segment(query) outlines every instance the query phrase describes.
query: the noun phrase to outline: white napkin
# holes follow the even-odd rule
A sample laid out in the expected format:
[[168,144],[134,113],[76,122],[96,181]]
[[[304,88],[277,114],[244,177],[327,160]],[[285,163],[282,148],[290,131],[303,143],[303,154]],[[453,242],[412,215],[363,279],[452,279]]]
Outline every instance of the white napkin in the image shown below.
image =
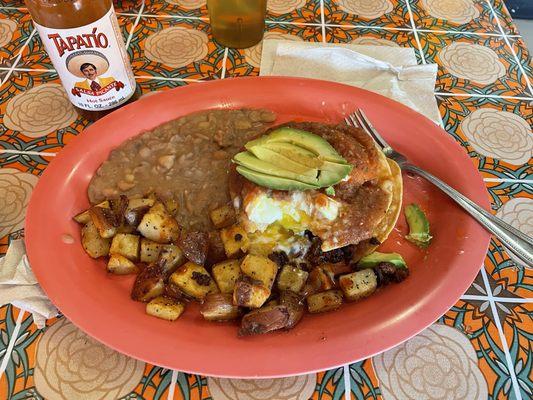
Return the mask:
[[34,322],[38,328],[44,328],[46,319],[58,316],[58,310],[48,299],[39,285],[29,265],[23,240],[13,240],[10,245],[5,256],[0,259],[0,305],[11,303],[15,306],[29,312],[33,315]]
[[414,49],[385,46],[373,46],[346,44],[332,44],[286,41],[274,39],[265,39],[263,45],[260,75],[279,75],[312,78],[338,82],[366,89],[386,96],[402,103],[421,113],[436,123],[440,123],[440,115],[434,94],[434,90],[438,68],[437,64],[417,65]]

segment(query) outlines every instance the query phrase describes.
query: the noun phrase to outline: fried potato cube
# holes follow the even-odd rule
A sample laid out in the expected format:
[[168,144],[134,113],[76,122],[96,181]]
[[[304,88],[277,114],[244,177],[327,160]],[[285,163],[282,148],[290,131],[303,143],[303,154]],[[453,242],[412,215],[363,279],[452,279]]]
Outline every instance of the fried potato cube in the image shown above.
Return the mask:
[[330,311],[334,310],[338,308],[342,305],[343,299],[342,292],[338,290],[330,290],[314,294],[307,297],[307,301],[308,311],[311,313],[318,313]]
[[127,258],[119,254],[111,254],[111,255],[108,261],[107,267],[107,271],[111,273],[119,275],[123,275],[137,273],[140,271],[139,267],[134,263]]
[[178,246],[174,245],[163,245],[157,261],[156,262],[163,270],[167,276],[176,270],[179,266],[183,264],[186,259],[182,250]]
[[162,203],[156,202],[142,218],[140,223],[137,228],[140,233],[145,237],[156,242],[165,244],[174,242],[179,238],[180,228],[175,218],[167,211]]
[[236,259],[232,259],[217,264],[212,267],[212,274],[214,279],[216,283],[222,293],[233,293],[236,281],[237,281],[241,273],[240,264],[240,260]]
[[277,282],[277,286],[280,291],[288,290],[295,293],[299,293],[303,288],[308,278],[309,274],[308,272],[296,267],[289,265],[282,266],[283,267],[278,275]]
[[233,304],[232,294],[214,293],[206,296],[205,300],[200,309],[200,312],[205,319],[211,321],[226,321],[235,319],[239,317],[241,313],[239,307]]
[[162,296],[158,296],[150,301],[146,306],[146,313],[152,316],[170,321],[175,321],[184,312],[185,308],[184,304],[169,297]]
[[[77,223],[85,225],[86,224],[91,220],[91,218],[89,214],[89,209],[88,209],[73,217],[73,218]],[[110,208],[109,201],[106,200],[96,205],[95,207],[106,208]]]
[[227,204],[223,206],[215,209],[210,212],[210,217],[213,224],[217,229],[225,228],[235,223],[236,219],[235,211],[232,205]]
[[91,220],[96,227],[101,237],[106,238],[111,238],[116,234],[118,225],[115,214],[114,215],[113,211],[107,208],[95,207],[91,207],[88,211]]
[[203,301],[208,294],[219,292],[216,284],[204,267],[191,262],[187,262],[176,270],[170,277],[170,282],[176,285],[181,291],[199,301]]
[[237,225],[230,226],[232,227],[225,228],[220,231],[220,237],[221,237],[226,255],[229,258],[233,258],[241,256],[242,252],[246,252],[249,247],[249,240],[247,235],[245,231],[241,226]]
[[137,301],[147,302],[154,298],[163,294],[165,287],[164,278],[164,274],[161,268],[155,264],[151,264],[142,270],[137,276],[132,289],[131,298]]
[[235,284],[233,296],[233,303],[238,306],[253,308],[259,308],[265,304],[271,294],[271,290],[267,287],[259,280],[255,280],[247,276],[242,276]]
[[316,267],[309,273],[308,284],[310,285],[314,292],[321,292],[329,290],[335,287],[336,283],[333,277],[327,273],[320,267]]
[[111,243],[111,239],[103,238],[100,235],[95,225],[94,225],[91,220],[86,224],[85,224],[81,231],[81,239],[82,245],[85,251],[89,256],[93,258],[97,258],[105,256],[109,254],[110,247]]
[[270,290],[272,286],[277,274],[278,268],[277,264],[268,258],[266,257],[259,256],[248,254],[243,260],[240,267],[242,272],[246,275],[253,279],[258,280],[266,287]]
[[287,306],[271,304],[273,305],[267,305],[256,310],[254,310],[243,316],[241,322],[241,326],[238,332],[239,336],[246,336],[267,333],[276,330],[287,328],[289,323],[289,313],[286,307]]
[[146,263],[151,263],[156,262],[162,249],[164,245],[145,238],[140,238],[140,261]]
[[134,226],[138,226],[142,218],[154,204],[156,200],[148,198],[133,198],[128,200],[128,205],[124,214],[125,219],[128,224]]
[[339,276],[339,284],[347,300],[351,301],[355,301],[371,295],[377,289],[377,277],[372,269],[368,268],[350,274]]
[[138,261],[139,257],[139,248],[140,238],[138,235],[130,234],[122,234],[118,233],[120,234],[116,234],[111,243],[110,254],[119,254],[127,258],[132,261]]

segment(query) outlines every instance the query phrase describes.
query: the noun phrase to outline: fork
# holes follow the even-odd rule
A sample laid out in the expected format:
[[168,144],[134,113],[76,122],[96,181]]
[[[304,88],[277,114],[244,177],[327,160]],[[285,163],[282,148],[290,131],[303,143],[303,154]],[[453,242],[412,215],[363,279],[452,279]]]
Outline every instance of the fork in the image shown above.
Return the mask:
[[393,160],[400,166],[401,170],[419,175],[432,183],[449,196],[482,225],[486,229],[493,234],[506,246],[508,250],[526,266],[532,268],[533,266],[533,239],[523,233],[500,219],[494,216],[435,176],[417,166],[412,164],[404,155],[393,149],[377,131],[361,109],[357,109],[356,111],[345,118],[346,124],[352,126],[361,128],[366,133],[371,136],[387,157]]

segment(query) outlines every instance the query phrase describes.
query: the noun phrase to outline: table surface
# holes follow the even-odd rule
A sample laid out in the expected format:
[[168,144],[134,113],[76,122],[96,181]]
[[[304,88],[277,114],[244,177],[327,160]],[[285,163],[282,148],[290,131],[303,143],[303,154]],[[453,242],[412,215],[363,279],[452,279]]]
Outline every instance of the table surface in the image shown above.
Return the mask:
[[[416,337],[378,356],[340,368],[306,376],[264,381],[247,381],[219,379],[181,373],[127,358],[91,340],[62,317],[47,321],[45,329],[37,329],[30,314],[9,305],[0,307],[0,398],[17,399],[214,399],[409,399],[526,399],[532,396],[532,271],[516,264],[498,240],[493,239],[483,267],[472,286],[445,315]],[[464,148],[483,177],[494,212],[524,232],[533,233],[532,151],[533,95],[532,63],[528,51],[501,0],[268,0],[267,36],[319,42],[353,43],[414,48],[420,63],[438,63],[439,69],[435,91],[445,130]],[[57,76],[21,0],[0,0],[0,253],[4,255],[11,240],[23,237],[23,221],[30,194],[43,170],[59,151],[90,123],[76,114],[60,88]],[[205,0],[128,0],[114,1],[141,94],[210,80],[258,74],[260,47],[246,50],[225,49],[211,39]],[[190,30],[203,31],[209,43],[194,40]]]

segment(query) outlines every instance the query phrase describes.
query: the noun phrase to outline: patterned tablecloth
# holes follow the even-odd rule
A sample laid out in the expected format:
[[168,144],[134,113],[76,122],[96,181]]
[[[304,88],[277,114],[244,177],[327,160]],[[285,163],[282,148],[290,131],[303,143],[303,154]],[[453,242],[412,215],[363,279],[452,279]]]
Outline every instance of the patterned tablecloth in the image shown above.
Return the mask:
[[[203,399],[223,400],[250,399],[487,399],[529,399],[532,395],[532,271],[516,264],[498,240],[493,239],[481,272],[467,293],[431,327],[402,345],[368,360],[312,375],[275,380],[247,381],[218,379],[181,373],[127,358],[91,340],[63,317],[48,321],[46,329],[37,329],[30,314],[8,305],[0,308],[0,399]],[[533,111],[532,64],[525,45],[501,0],[268,0],[267,36],[319,42],[347,42],[415,48],[419,62],[440,64],[435,91],[445,129],[464,148],[484,178],[494,213],[523,231],[533,235],[532,136]],[[89,124],[72,109],[21,0],[0,0],[0,254],[5,252],[11,240],[21,237],[26,207],[40,174],[59,151]],[[260,45],[243,51],[225,48],[212,41],[204,0],[128,0],[115,2],[140,91],[144,94],[208,80],[258,74]]]

